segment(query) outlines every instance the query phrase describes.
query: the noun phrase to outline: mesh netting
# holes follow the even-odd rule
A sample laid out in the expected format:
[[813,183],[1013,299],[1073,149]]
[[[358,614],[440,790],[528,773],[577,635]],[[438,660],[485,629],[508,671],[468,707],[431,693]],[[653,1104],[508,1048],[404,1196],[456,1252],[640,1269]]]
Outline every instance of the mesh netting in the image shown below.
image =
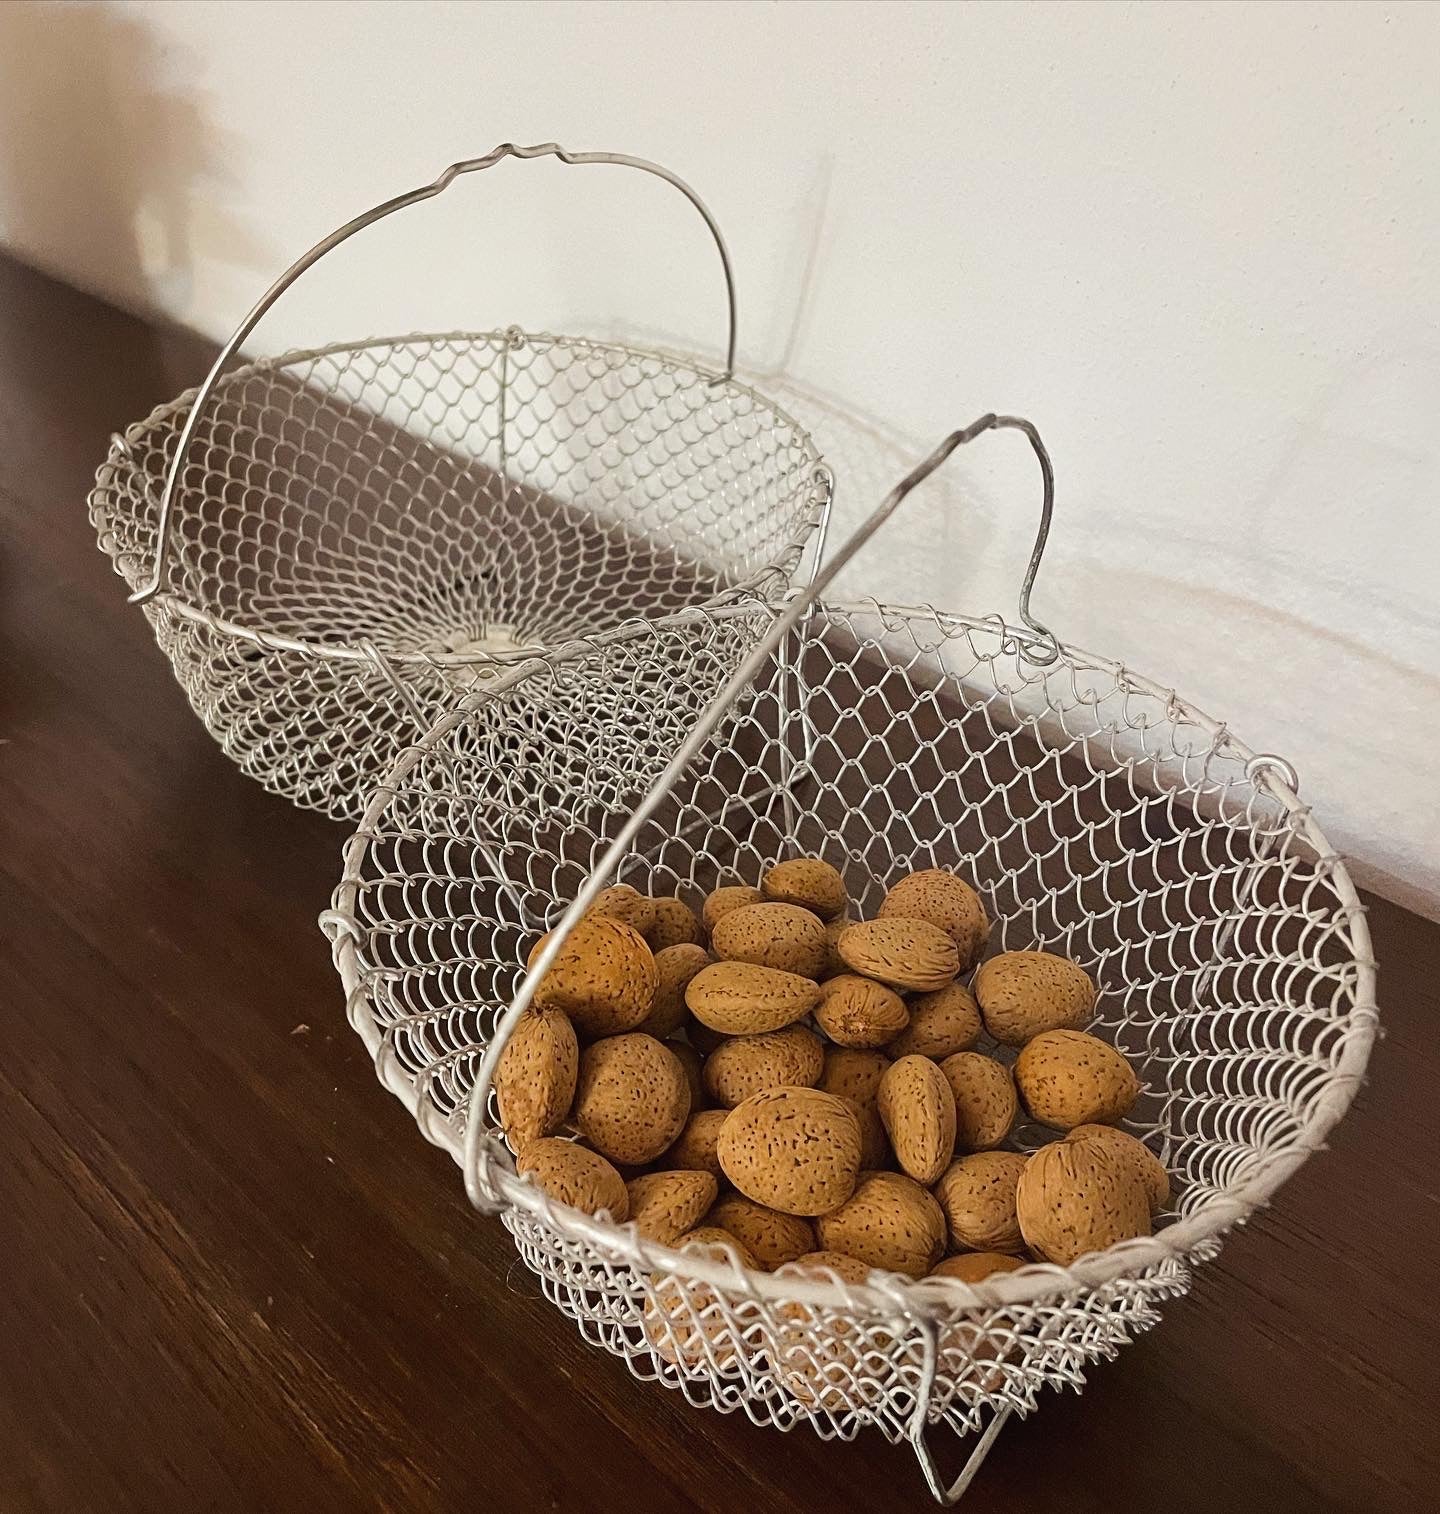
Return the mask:
[[[874,1276],[865,1288],[736,1270],[723,1259],[671,1251],[558,1205],[515,1176],[497,1141],[493,1100],[472,1177],[496,1204],[545,1292],[593,1342],[701,1404],[845,1437],[867,1423],[898,1439],[939,1420],[966,1431],[995,1410],[1032,1408],[1042,1386],[1080,1383],[1084,1368],[1157,1319],[1157,1303],[1188,1288],[1193,1265],[1300,1163],[1349,1104],[1374,1035],[1373,972],[1364,918],[1346,871],[1290,789],[1221,726],[1126,670],[1067,648],[1052,666],[1034,667],[1001,621],[875,607],[814,609],[728,713],[650,819],[612,881],[697,904],[717,884],[752,881],[782,857],[819,852],[841,867],[860,914],[871,914],[895,878],[915,868],[952,867],[977,884],[994,923],[989,952],[1043,948],[1077,960],[1099,985],[1095,1032],[1124,1049],[1144,1085],[1127,1125],[1166,1163],[1175,1195],[1156,1232],[1065,1267],[1035,1266],[979,1284]],[[395,767],[346,852],[346,873],[328,920],[353,1022],[428,1136],[462,1158],[467,1101],[482,1051],[520,983],[526,948],[557,920],[699,714],[713,670],[772,625],[777,608],[738,607],[627,629],[562,657],[534,660],[445,720]],[[524,769],[499,760],[518,727],[536,733]],[[1022,1124],[1009,1143],[1027,1150],[1053,1135]]]
[[[800,427],[749,389],[665,357],[593,342],[511,331],[427,335],[296,353],[238,368],[222,379],[203,415],[178,482],[163,592],[145,611],[193,706],[235,762],[269,788],[338,816],[357,817],[365,793],[454,696],[528,648],[555,646],[575,636],[750,590],[771,594],[790,583],[827,497],[815,450]],[[113,445],[90,500],[102,548],[132,589],[142,584],[155,558],[159,499],[193,392],[134,426]]]

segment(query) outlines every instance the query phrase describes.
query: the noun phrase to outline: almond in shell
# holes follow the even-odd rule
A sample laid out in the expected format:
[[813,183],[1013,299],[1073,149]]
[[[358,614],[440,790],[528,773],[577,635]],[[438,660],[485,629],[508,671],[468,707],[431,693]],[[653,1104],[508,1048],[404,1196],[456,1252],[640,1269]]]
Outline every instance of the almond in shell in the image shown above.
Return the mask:
[[[652,953],[640,933],[620,919],[593,915],[581,919],[564,942],[556,961],[540,985],[535,1002],[556,1007],[568,1015],[582,1040],[632,1031],[648,1016],[658,980]],[[550,938],[547,933],[531,951],[527,964],[532,965]]]
[[861,1139],[855,1116],[843,1100],[815,1089],[781,1087],[755,1094],[730,1112],[720,1132],[717,1150],[723,1173],[738,1191],[757,1202],[785,1213],[806,1216],[821,1215],[843,1203],[853,1191],[859,1170]]
[[1087,1123],[1110,1123],[1126,1116],[1139,1094],[1139,1082],[1125,1057],[1114,1047],[1092,1035],[1071,1029],[1042,1032],[1022,1048],[1014,1066],[1014,1080],[1022,1101],[1034,1119],[1063,1131]]
[[1156,1155],[1138,1138],[1114,1126],[1101,1124],[1082,1124],[1071,1129],[1066,1136],[1067,1140],[1092,1138],[1102,1144],[1115,1159],[1131,1167],[1144,1182],[1153,1214],[1165,1208],[1170,1201],[1170,1184],[1167,1170]]
[[1017,1215],[1026,1246],[1044,1260],[1063,1265],[1127,1239],[1151,1234],[1150,1200],[1144,1178],[1103,1144],[1092,1139],[1055,1141],[1035,1152],[1028,1160],[1017,1187]]
[[904,1030],[909,1020],[909,1011],[898,993],[883,984],[852,973],[843,973],[829,978],[821,985],[814,1011],[816,1022],[832,1042],[841,1046],[860,1049],[875,1048],[890,1042]]
[[782,970],[744,962],[724,961],[705,966],[687,985],[684,998],[692,1015],[703,1025],[724,1035],[751,1035],[779,1029],[805,1017],[812,1010],[819,995],[819,986],[808,978]]
[[995,1275],[1019,1270],[1028,1264],[1026,1259],[1014,1255],[983,1251],[950,1256],[937,1264],[931,1271],[930,1276],[954,1278],[973,1285]]
[[824,969],[829,956],[824,924],[809,910],[785,903],[762,903],[740,907],[725,914],[711,932],[712,953],[723,961],[750,963],[816,980]]
[[666,1171],[639,1175],[626,1184],[629,1201],[629,1217],[636,1225],[641,1236],[672,1247],[678,1238],[698,1225],[714,1203],[718,1189],[715,1177],[704,1171]]
[[697,1050],[686,1041],[671,1039],[664,1043],[682,1065],[690,1091],[690,1108],[692,1113],[704,1108],[707,1101],[703,1086],[703,1071],[702,1060]]
[[890,1059],[878,1051],[831,1046],[825,1050],[825,1065],[817,1086],[827,1092],[853,1099],[859,1104],[874,1106],[880,1082],[890,1065]]
[[877,1269],[901,1272],[914,1278],[924,1276],[944,1252],[946,1229],[944,1215],[934,1197],[922,1186],[901,1173],[865,1173],[848,1201],[818,1219],[816,1229],[821,1248],[849,1255]]
[[900,990],[928,992],[942,988],[955,979],[960,967],[959,951],[953,938],[939,927],[925,920],[895,916],[877,920],[856,922],[840,933],[835,950],[850,971]]
[[547,1136],[530,1141],[521,1147],[516,1160],[517,1172],[532,1178],[551,1199],[595,1216],[606,1210],[617,1224],[628,1219],[629,1198],[621,1175],[604,1156],[564,1139]]
[[946,1218],[953,1249],[1014,1254],[1023,1250],[1024,1245],[1016,1213],[1016,1189],[1028,1158],[1018,1152],[988,1151],[960,1156],[949,1166],[933,1190]]
[[501,1124],[513,1149],[535,1138],[553,1133],[564,1122],[574,1097],[578,1073],[579,1047],[570,1019],[558,1009],[544,1005],[532,1008],[521,1018],[497,1065],[494,1083]]
[[961,970],[967,969],[982,954],[991,927],[982,902],[974,889],[955,874],[938,868],[913,873],[897,882],[888,892],[877,913],[881,919],[897,916],[925,920],[945,931],[956,942]]
[[764,1089],[783,1086],[814,1086],[824,1066],[824,1052],[820,1041],[806,1026],[792,1025],[774,1032],[728,1038],[705,1060],[702,1077],[706,1094],[716,1104],[730,1109]]
[[[836,1415],[870,1406],[884,1393],[874,1376],[857,1370],[866,1348],[885,1349],[889,1343],[887,1334],[867,1330],[848,1312],[794,1302],[780,1305],[776,1312],[776,1323],[771,1353],[781,1381],[789,1392],[806,1407],[818,1407]],[[862,1261],[830,1250],[809,1253],[782,1269],[780,1273],[809,1281],[846,1285],[864,1285],[872,1268]]]
[[914,998],[908,1005],[909,1021],[905,1029],[886,1046],[889,1056],[921,1055],[936,1061],[973,1048],[980,1036],[982,1025],[979,1010],[969,990],[959,983],[952,983],[946,987]]
[[707,1218],[707,1225],[718,1228],[735,1237],[763,1270],[772,1271],[815,1249],[815,1229],[807,1219],[775,1211],[737,1194],[731,1194],[716,1203]]
[[691,1115],[677,1140],[663,1155],[661,1164],[665,1170],[691,1170],[708,1172],[718,1180],[723,1177],[717,1151],[720,1132],[730,1112],[724,1109],[700,1110]]
[[704,948],[691,943],[681,943],[658,950],[653,956],[657,980],[649,1013],[637,1029],[663,1040],[675,1034],[684,1024],[687,1016],[685,991],[689,983],[712,960]]
[[573,1116],[577,1129],[598,1151],[615,1162],[638,1166],[656,1158],[679,1137],[690,1112],[690,1092],[684,1069],[674,1054],[655,1038],[637,1032],[598,1040],[582,1052]]
[[853,922],[844,913],[825,923],[827,947],[827,956],[826,963],[821,975],[822,981],[846,971],[845,965],[838,955],[838,942],[840,934]]
[[[642,1312],[642,1326],[654,1352],[672,1364],[693,1366],[708,1362],[724,1368],[747,1348],[730,1321],[729,1312],[718,1308],[716,1291],[707,1284],[683,1281],[673,1276],[653,1276]],[[755,1260],[733,1236],[714,1227],[701,1226],[677,1238],[674,1247],[740,1269],[755,1267]]]
[[950,1085],[938,1065],[923,1056],[907,1056],[893,1063],[882,1079],[877,1094],[877,1108],[901,1170],[925,1187],[937,1181],[952,1159],[956,1134],[956,1106]]
[[653,901],[628,884],[617,884],[601,891],[588,911],[586,916],[603,916],[624,921],[647,938],[654,922],[655,912]]
[[654,953],[682,944],[703,945],[707,936],[701,922],[691,908],[677,898],[662,898],[653,900],[653,918],[649,929],[643,932]]
[[1089,1022],[1095,1008],[1095,985],[1082,968],[1063,957],[1043,951],[1017,951],[1000,954],[984,962],[975,975],[973,987],[988,1034],[1002,1044],[1020,1046],[1042,1032],[1058,1029],[1080,1029]]
[[814,913],[823,921],[828,921],[844,913],[849,904],[848,893],[842,876],[834,866],[818,858],[794,858],[777,864],[762,875],[761,892],[765,899],[800,906]]
[[763,902],[763,897],[759,889],[749,885],[725,885],[714,890],[705,900],[702,907],[702,922],[706,932],[712,932],[724,915],[738,908]]
[[956,1108],[956,1150],[963,1152],[991,1150],[1001,1145],[1013,1127],[1020,1109],[1011,1070],[994,1059],[975,1052],[963,1052],[945,1059],[939,1066],[951,1089]]

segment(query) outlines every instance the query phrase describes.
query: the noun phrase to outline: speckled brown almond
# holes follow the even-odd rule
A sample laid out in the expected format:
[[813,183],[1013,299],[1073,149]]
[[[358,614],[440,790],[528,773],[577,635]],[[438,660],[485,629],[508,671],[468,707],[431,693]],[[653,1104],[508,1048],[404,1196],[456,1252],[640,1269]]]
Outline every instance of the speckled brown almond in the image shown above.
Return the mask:
[[[874,1401],[878,1393],[869,1373],[859,1370],[861,1353],[885,1345],[873,1330],[861,1331],[849,1314],[795,1302],[778,1306],[771,1355],[783,1385],[802,1404],[842,1414]],[[871,1269],[865,1262],[833,1251],[822,1250],[806,1254],[781,1270],[782,1275],[828,1284],[865,1285]]]
[[680,943],[660,950],[654,954],[657,982],[649,1013],[638,1029],[659,1039],[667,1039],[681,1029],[686,1019],[685,991],[689,983],[712,960],[703,947],[690,943]]
[[723,961],[749,963],[794,974],[814,980],[823,970],[829,955],[823,922],[807,909],[785,903],[761,903],[738,908],[725,914],[711,932],[711,947],[715,956]]
[[655,920],[654,902],[628,884],[617,884],[602,891],[588,912],[588,916],[603,916],[624,921],[647,939]]
[[936,1061],[972,1048],[979,1038],[982,1026],[978,1008],[969,990],[958,982],[931,993],[919,995],[909,1003],[909,1024],[886,1048],[890,1056],[920,1055]]
[[[715,1308],[717,1294],[706,1284],[682,1284],[673,1277],[654,1276],[643,1307],[642,1324],[654,1352],[668,1362],[694,1366],[703,1362],[726,1366],[749,1348],[733,1327],[727,1312]],[[754,1267],[754,1260],[732,1236],[713,1227],[701,1226],[677,1238],[673,1245],[709,1259],[743,1267]]]
[[851,1198],[815,1223],[820,1247],[852,1256],[874,1268],[900,1272],[915,1278],[925,1275],[945,1251],[945,1219],[936,1200],[920,1185],[900,1173],[863,1173]]
[[726,961],[705,966],[686,986],[686,1003],[693,1017],[712,1030],[725,1035],[748,1035],[778,1030],[801,1019],[813,1009],[820,989],[814,981],[793,973],[749,963]]
[[1111,1125],[1090,1123],[1076,1126],[1067,1133],[1066,1140],[1093,1138],[1108,1149],[1113,1157],[1131,1167],[1144,1182],[1153,1214],[1165,1208],[1170,1198],[1170,1184],[1167,1170],[1155,1154],[1138,1138]]
[[[569,1016],[581,1040],[633,1031],[649,1014],[657,982],[653,956],[640,933],[624,922],[609,916],[589,916],[581,920],[563,944],[556,962],[541,984],[535,1001],[558,1008]],[[530,952],[527,965],[532,965],[550,937],[547,933]]]
[[1043,1032],[1022,1047],[1014,1067],[1014,1080],[1022,1102],[1033,1118],[1054,1128],[1067,1131],[1081,1124],[1114,1122],[1128,1113],[1139,1094],[1139,1082],[1125,1057],[1111,1045],[1087,1033],[1068,1029]]
[[825,1052],[825,1064],[818,1085],[824,1091],[853,1099],[860,1104],[873,1107],[881,1080],[890,1065],[890,1059],[879,1051],[836,1047],[828,1047]]
[[935,1186],[934,1193],[946,1217],[953,1249],[1018,1254],[1024,1246],[1016,1215],[1016,1189],[1027,1158],[1015,1152],[989,1151],[965,1155],[953,1161]]
[[691,1115],[679,1137],[661,1158],[661,1166],[667,1170],[694,1170],[708,1172],[718,1179],[723,1177],[717,1151],[720,1132],[730,1112],[723,1109],[700,1110]]
[[728,1260],[727,1252],[733,1252],[742,1266],[752,1270],[759,1270],[756,1259],[745,1244],[728,1231],[708,1223],[693,1229],[679,1238],[675,1244],[677,1249],[697,1248],[707,1256],[713,1253],[716,1258]]
[[983,963],[975,975],[973,986],[987,1032],[998,1042],[1019,1047],[1040,1033],[1057,1029],[1080,1029],[1089,1022],[1094,1010],[1096,993],[1093,982],[1080,966],[1058,955],[1040,951],[1019,951],[1001,954]]
[[1116,1158],[1112,1150],[1094,1139],[1056,1141],[1035,1152],[1029,1159],[1017,1187],[1017,1214],[1026,1245],[1041,1259],[1063,1265],[1127,1239],[1150,1234],[1150,1204],[1145,1182],[1132,1165]]
[[551,1199],[593,1215],[608,1211],[612,1220],[622,1224],[628,1217],[629,1201],[624,1182],[612,1164],[598,1153],[558,1137],[542,1137],[522,1145],[517,1157],[517,1171],[532,1178]]
[[[863,1285],[873,1269],[861,1260],[836,1251],[817,1250],[799,1257],[789,1267],[787,1274],[818,1281],[829,1281],[825,1272],[833,1272],[844,1282]],[[799,1306],[785,1306],[793,1310]]]
[[823,982],[814,1011],[816,1022],[831,1041],[841,1046],[859,1049],[875,1048],[890,1042],[904,1030],[909,1021],[909,1011],[898,993],[881,983],[850,973],[842,973]]
[[955,1278],[967,1283],[977,1283],[997,1274],[1017,1271],[1029,1264],[1026,1258],[994,1252],[981,1251],[948,1257],[931,1269],[930,1276]]
[[825,922],[845,913],[849,903],[848,892],[842,876],[834,866],[818,858],[797,858],[782,862],[769,869],[761,879],[761,893],[766,900],[793,904],[807,909]]
[[990,924],[982,902],[974,889],[956,875],[940,869],[931,869],[912,874],[898,881],[888,892],[877,913],[880,919],[895,917],[922,919],[941,928],[955,941],[960,959],[960,969],[965,970],[980,956],[988,939]]
[[528,1141],[554,1132],[565,1121],[575,1094],[579,1059],[578,1041],[569,1018],[558,1008],[535,1006],[522,1017],[497,1064],[494,1085],[502,1128],[514,1149]]
[[708,1101],[704,1092],[702,1075],[703,1067],[702,1060],[697,1050],[686,1041],[671,1039],[663,1043],[678,1059],[685,1073],[690,1092],[690,1106],[692,1113],[705,1107]]
[[683,1067],[673,1053],[653,1037],[637,1032],[596,1041],[582,1052],[573,1116],[578,1131],[600,1152],[613,1161],[633,1165],[645,1164],[657,1157],[678,1138],[689,1116],[690,1094]]
[[640,1175],[626,1184],[629,1201],[629,1216],[642,1236],[665,1245],[674,1245],[678,1238],[698,1225],[715,1202],[718,1186],[713,1174],[701,1171],[666,1171]]
[[937,1064],[921,1056],[908,1056],[895,1061],[882,1078],[877,1094],[877,1108],[901,1170],[917,1182],[927,1187],[937,1181],[950,1162],[955,1148],[956,1120],[955,1103],[951,1088]]
[[738,908],[762,902],[763,896],[758,888],[747,885],[726,885],[715,889],[705,900],[702,907],[702,922],[707,933],[712,932],[724,915]]
[[963,1052],[947,1058],[939,1064],[954,1097],[956,1113],[956,1149],[961,1152],[985,1151],[999,1146],[1010,1133],[1018,1114],[1018,1099],[1010,1069],[991,1058],[975,1052]]
[[846,971],[845,965],[838,955],[838,938],[852,922],[846,914],[842,914],[826,923],[827,956],[826,963],[821,975],[822,980],[828,979]]
[[841,959],[851,971],[901,990],[929,992],[942,988],[955,979],[961,965],[955,941],[942,929],[927,921],[896,916],[880,920],[855,922],[840,933],[836,949]]
[[704,945],[706,933],[699,918],[689,906],[677,898],[653,899],[653,918],[651,926],[644,934],[654,953],[679,945]]
[[757,1094],[732,1110],[721,1129],[717,1150],[724,1176],[746,1197],[785,1213],[807,1216],[821,1215],[843,1203],[853,1190],[859,1169],[860,1131],[851,1109],[840,1099],[810,1088],[776,1088]]
[[716,1203],[707,1217],[706,1224],[720,1229],[735,1237],[749,1253],[762,1270],[771,1271],[813,1250],[816,1244],[814,1228],[808,1219],[776,1211],[737,1194],[731,1194]]
[[783,1086],[814,1086],[825,1064],[822,1043],[808,1028],[796,1024],[775,1031],[753,1036],[732,1037],[723,1042],[703,1064],[703,1087],[711,1102],[730,1109],[764,1089]]

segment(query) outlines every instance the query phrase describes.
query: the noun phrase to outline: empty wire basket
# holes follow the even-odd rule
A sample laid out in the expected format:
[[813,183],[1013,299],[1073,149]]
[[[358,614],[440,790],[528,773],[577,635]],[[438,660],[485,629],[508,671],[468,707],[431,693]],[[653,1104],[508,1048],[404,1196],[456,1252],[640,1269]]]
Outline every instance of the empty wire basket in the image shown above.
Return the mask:
[[[692,1403],[845,1438],[868,1426],[914,1445],[935,1496],[957,1499],[1008,1415],[1032,1410],[1044,1386],[1081,1385],[1085,1368],[1157,1321],[1160,1303],[1188,1290],[1194,1269],[1309,1156],[1351,1103],[1377,1029],[1369,935],[1351,878],[1298,798],[1289,765],[1251,750],[1167,688],[1057,641],[1027,610],[1052,501],[1049,462],[1028,423],[989,416],[949,439],[899,486],[808,590],[785,606],[733,606],[615,631],[510,671],[506,699],[545,707],[555,686],[588,684],[605,710],[660,686],[685,702],[690,670],[761,638],[676,750],[635,763],[601,732],[588,770],[550,754],[528,779],[493,761],[505,735],[505,705],[477,697],[442,720],[397,766],[366,808],[326,924],[354,1023],[386,1084],[463,1166],[472,1202],[500,1216],[548,1297],[637,1375],[681,1390]],[[514,1171],[489,1090],[496,1059],[565,936],[603,887],[617,881],[696,902],[717,883],[751,881],[781,857],[820,853],[843,866],[854,903],[870,915],[892,881],[915,868],[955,867],[979,887],[994,925],[989,951],[1044,948],[1077,960],[1099,985],[1096,1031],[1126,1052],[1144,1085],[1127,1125],[1165,1162],[1175,1194],[1155,1233],[1059,1266],[1036,1264],[977,1284],[872,1273],[864,1286],[752,1271],[663,1246],[554,1202]],[[963,442],[998,425],[1022,428],[1041,457],[1046,509],[1016,623],[915,608],[826,604],[814,596],[911,489]],[[963,1472],[951,1483],[939,1472],[928,1431],[941,1425],[973,1440]],[[527,977],[522,963],[539,930],[557,929]],[[1013,1140],[1023,1150],[1043,1137],[1022,1125]],[[555,731],[560,747],[594,733]]]
[[[196,712],[243,771],[300,804],[354,819],[366,793],[454,695],[516,659],[583,633],[744,593],[780,594],[793,582],[808,542],[828,510],[830,482],[810,439],[794,420],[735,378],[735,295],[729,259],[717,225],[693,190],[661,166],[628,156],[506,144],[350,221],[300,258],[264,295],[225,346],[204,383],[114,438],[89,502],[100,544],[146,614]],[[725,367],[720,373],[640,348],[510,329],[373,338],[229,366],[265,313],[305,271],[353,234],[507,157],[546,156],[571,164],[618,164],[658,176],[681,191],[703,217],[721,257],[730,314]]]

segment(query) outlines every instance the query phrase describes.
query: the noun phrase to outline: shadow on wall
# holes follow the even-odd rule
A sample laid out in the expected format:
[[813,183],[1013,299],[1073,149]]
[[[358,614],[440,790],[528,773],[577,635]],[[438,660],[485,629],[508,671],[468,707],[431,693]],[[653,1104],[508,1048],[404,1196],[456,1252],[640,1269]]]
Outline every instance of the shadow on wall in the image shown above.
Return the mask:
[[[218,138],[204,98],[188,81],[202,72],[196,60],[160,44],[145,20],[114,4],[46,4],[14,0],[0,5],[0,239],[26,261],[133,308],[182,312],[190,307],[198,241],[205,261],[264,266],[269,256],[223,202],[237,180],[225,167],[238,150],[235,141]],[[165,81],[186,80],[182,90]]]

